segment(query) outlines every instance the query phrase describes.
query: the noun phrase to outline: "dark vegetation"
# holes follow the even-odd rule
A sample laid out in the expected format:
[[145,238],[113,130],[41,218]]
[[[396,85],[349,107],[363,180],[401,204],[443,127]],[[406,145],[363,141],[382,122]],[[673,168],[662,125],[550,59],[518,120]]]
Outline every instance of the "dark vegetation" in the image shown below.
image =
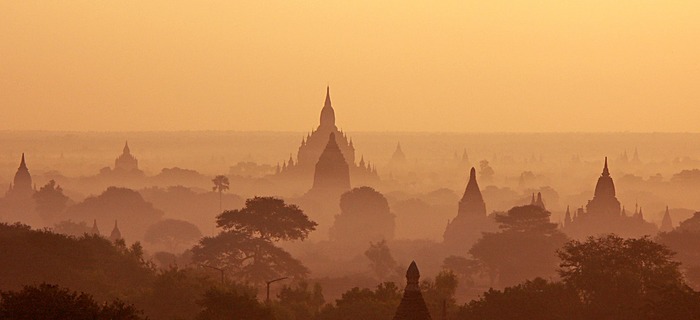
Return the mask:
[[[192,247],[180,254],[161,252],[147,257],[139,242],[110,241],[101,236],[89,234],[89,225],[67,221],[58,222],[52,230],[34,230],[23,224],[0,224],[0,251],[4,259],[0,266],[0,319],[55,319],[45,315],[67,315],[72,319],[275,319],[283,320],[318,319],[391,319],[402,298],[405,268],[394,258],[401,242],[384,240],[368,242],[362,255],[368,277],[350,275],[342,281],[346,289],[330,301],[324,288],[337,288],[339,279],[308,279],[308,268],[281,244],[306,239],[316,226],[299,207],[271,197],[256,197],[246,201],[244,208],[224,211],[215,219],[220,231],[216,236],[202,237],[195,226],[180,220],[161,220],[146,230],[146,240],[165,246]],[[613,235],[588,238],[584,241],[570,240],[550,220],[549,211],[527,204],[494,215],[500,231],[483,234],[464,256],[452,255],[442,260],[442,270],[431,276],[423,277],[420,286],[427,306],[434,319],[549,319],[698,319],[700,315],[700,295],[693,288],[698,282],[700,236],[700,213],[683,222],[673,231],[659,234],[656,238],[623,238]],[[465,303],[457,300],[467,287],[475,290],[477,283],[491,283],[476,299]],[[267,301],[264,288],[267,281],[289,277]],[[425,250],[440,252],[439,245],[428,242]],[[56,185],[45,189],[57,192]]]

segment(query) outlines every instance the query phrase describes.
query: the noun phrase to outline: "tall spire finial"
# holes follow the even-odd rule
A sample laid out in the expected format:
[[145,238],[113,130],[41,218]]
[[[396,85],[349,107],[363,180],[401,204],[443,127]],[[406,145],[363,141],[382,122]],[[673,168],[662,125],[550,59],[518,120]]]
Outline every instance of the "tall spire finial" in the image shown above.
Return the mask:
[[321,112],[320,123],[320,127],[324,127],[335,128],[335,115],[334,111],[332,107],[330,96],[329,85],[327,87],[326,95],[324,105]]
[[604,168],[602,174],[604,176],[609,176],[608,163],[607,157],[605,157],[605,161]]
[[20,166],[20,168],[26,168],[25,158],[25,154],[23,152],[22,154]]
[[130,149],[128,145],[128,141],[125,141],[125,145],[123,149],[123,153],[126,154],[130,154]]

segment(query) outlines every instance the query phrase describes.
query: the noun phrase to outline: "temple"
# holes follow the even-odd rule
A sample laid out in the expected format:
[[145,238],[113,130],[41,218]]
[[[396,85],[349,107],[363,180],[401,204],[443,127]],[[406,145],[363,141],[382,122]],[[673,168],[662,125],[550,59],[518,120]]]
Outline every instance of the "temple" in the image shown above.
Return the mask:
[[33,195],[35,191],[33,186],[32,179],[25,161],[25,156],[23,152],[20,164],[14,177],[13,183],[10,185],[6,195],[7,198],[18,199],[29,199]]
[[604,233],[614,233],[624,237],[637,237],[656,234],[657,230],[656,225],[644,220],[641,208],[635,210],[634,214],[628,217],[617,198],[615,186],[609,170],[607,158],[606,156],[601,176],[598,179],[594,192],[593,199],[589,200],[585,208],[582,207],[577,210],[570,222],[566,222],[562,230],[568,235],[574,238],[582,239],[592,235]]
[[471,167],[470,176],[464,194],[459,203],[457,216],[448,224],[444,234],[444,240],[447,246],[469,248],[474,241],[480,237],[482,232],[491,230],[494,226],[494,222],[487,216],[485,203],[477,182],[475,168]]
[[138,167],[138,160],[130,153],[130,149],[126,141],[123,149],[123,153],[115,160],[114,170],[113,171],[117,173],[135,173],[140,171]]
[[432,319],[424,299],[422,295],[419,283],[420,273],[414,260],[410,265],[406,273],[407,284],[404,291],[402,299],[392,320],[428,320]]
[[674,230],[668,207],[667,205],[665,211],[659,231],[662,232],[669,232]]
[[339,196],[343,192],[350,190],[350,178],[349,167],[336,141],[335,133],[330,133],[326,145],[315,166],[313,186],[310,192],[315,193],[330,194]]
[[283,162],[275,174],[282,179],[286,178],[291,181],[310,181],[313,176],[318,161],[328,144],[328,138],[330,134],[334,134],[336,144],[349,168],[349,172],[353,182],[362,185],[370,184],[378,180],[376,168],[369,163],[365,164],[363,158],[360,164],[356,164],[355,149],[352,140],[348,138],[346,134],[336,126],[336,122],[335,111],[332,105],[329,87],[327,87],[325,101],[321,111],[319,124],[317,128],[302,138],[301,143],[298,149],[296,161],[291,154],[289,159]]
[[117,224],[117,222],[115,219],[115,224],[113,229],[108,239],[112,242],[122,239],[122,236]]
[[93,235],[99,236],[100,234],[100,232],[96,222],[96,219],[94,219],[92,228],[91,229],[90,234]]
[[620,203],[616,197],[616,193],[614,184],[609,172],[607,158],[606,156],[603,170],[597,182],[594,193],[593,199],[589,201],[586,207],[588,213],[593,215],[614,216],[619,216],[621,211],[621,207]]

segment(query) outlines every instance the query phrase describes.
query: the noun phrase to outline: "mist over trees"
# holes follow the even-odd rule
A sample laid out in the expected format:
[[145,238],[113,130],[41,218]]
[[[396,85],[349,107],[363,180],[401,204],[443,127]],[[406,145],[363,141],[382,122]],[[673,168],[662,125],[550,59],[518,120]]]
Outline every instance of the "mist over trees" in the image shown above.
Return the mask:
[[[0,284],[4,292],[20,292],[27,286],[51,285],[57,295],[89,296],[100,307],[117,303],[137,316],[152,319],[208,319],[240,317],[255,319],[389,319],[396,315],[408,288],[420,290],[423,304],[433,319],[639,319],[692,318],[697,310],[700,275],[697,216],[682,204],[665,209],[669,190],[694,189],[692,170],[674,174],[645,173],[665,165],[641,161],[614,162],[599,175],[603,160],[585,162],[580,156],[553,165],[546,155],[528,154],[521,160],[503,153],[483,156],[473,153],[437,164],[428,171],[411,158],[415,149],[401,165],[385,175],[379,163],[348,164],[353,185],[335,198],[324,196],[309,200],[303,178],[292,176],[304,169],[298,159],[286,160],[279,170],[251,160],[229,168],[228,175],[204,175],[189,169],[165,169],[153,177],[136,151],[119,155],[121,169],[82,178],[67,177],[58,172],[37,173],[30,184],[20,181],[0,200],[0,219],[28,221],[34,226],[4,224],[0,231],[0,246],[9,261],[1,266]],[[585,204],[600,194],[591,188],[597,178],[616,183],[604,203],[621,206],[602,224]],[[424,276],[413,286],[404,279],[407,265],[416,260]],[[615,227],[623,236],[594,234]],[[211,156],[212,163],[226,164],[222,157]],[[338,135],[350,146],[352,140],[339,130]],[[20,165],[20,180],[29,175]],[[140,170],[121,176],[122,169]],[[677,166],[695,165],[684,159]],[[210,172],[227,172],[221,166]],[[630,199],[641,199],[636,207]],[[472,172],[470,157],[477,166]],[[468,190],[461,196],[466,181]]]

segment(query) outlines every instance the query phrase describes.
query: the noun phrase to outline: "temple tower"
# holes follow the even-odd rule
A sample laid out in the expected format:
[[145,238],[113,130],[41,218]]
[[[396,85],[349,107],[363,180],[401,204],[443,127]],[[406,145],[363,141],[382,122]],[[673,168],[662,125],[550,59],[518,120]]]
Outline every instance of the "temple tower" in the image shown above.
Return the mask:
[[35,191],[33,187],[32,179],[25,161],[25,156],[23,152],[22,154],[21,161],[17,171],[14,177],[13,183],[10,187],[5,196],[9,198],[20,199],[28,199],[32,196]]
[[620,203],[616,197],[615,187],[609,172],[607,158],[606,156],[603,170],[598,180],[596,185],[593,199],[588,202],[586,211],[592,215],[615,216],[619,216],[621,211],[621,207]]
[[392,320],[430,320],[431,318],[430,314],[420,289],[419,283],[420,273],[414,260],[410,265],[406,273],[407,284],[405,288],[403,297]]
[[336,141],[335,133],[330,133],[326,146],[322,154],[321,154],[315,167],[313,186],[311,192],[327,193],[325,192],[340,193],[350,190],[350,180],[349,167]]
[[666,208],[662,221],[659,231],[662,232],[668,232],[673,231],[673,227],[672,222],[669,211],[668,206],[666,206]]
[[117,223],[116,219],[115,222],[114,227],[108,239],[112,242],[114,242],[117,240],[123,239],[122,238],[122,236],[117,224]]
[[130,153],[130,149],[126,141],[123,149],[123,153],[115,160],[114,172],[126,173],[139,172],[138,165],[138,160]]
[[486,216],[486,210],[484,201],[477,182],[475,169],[473,166],[470,171],[470,177],[463,195],[459,203],[458,216]]

